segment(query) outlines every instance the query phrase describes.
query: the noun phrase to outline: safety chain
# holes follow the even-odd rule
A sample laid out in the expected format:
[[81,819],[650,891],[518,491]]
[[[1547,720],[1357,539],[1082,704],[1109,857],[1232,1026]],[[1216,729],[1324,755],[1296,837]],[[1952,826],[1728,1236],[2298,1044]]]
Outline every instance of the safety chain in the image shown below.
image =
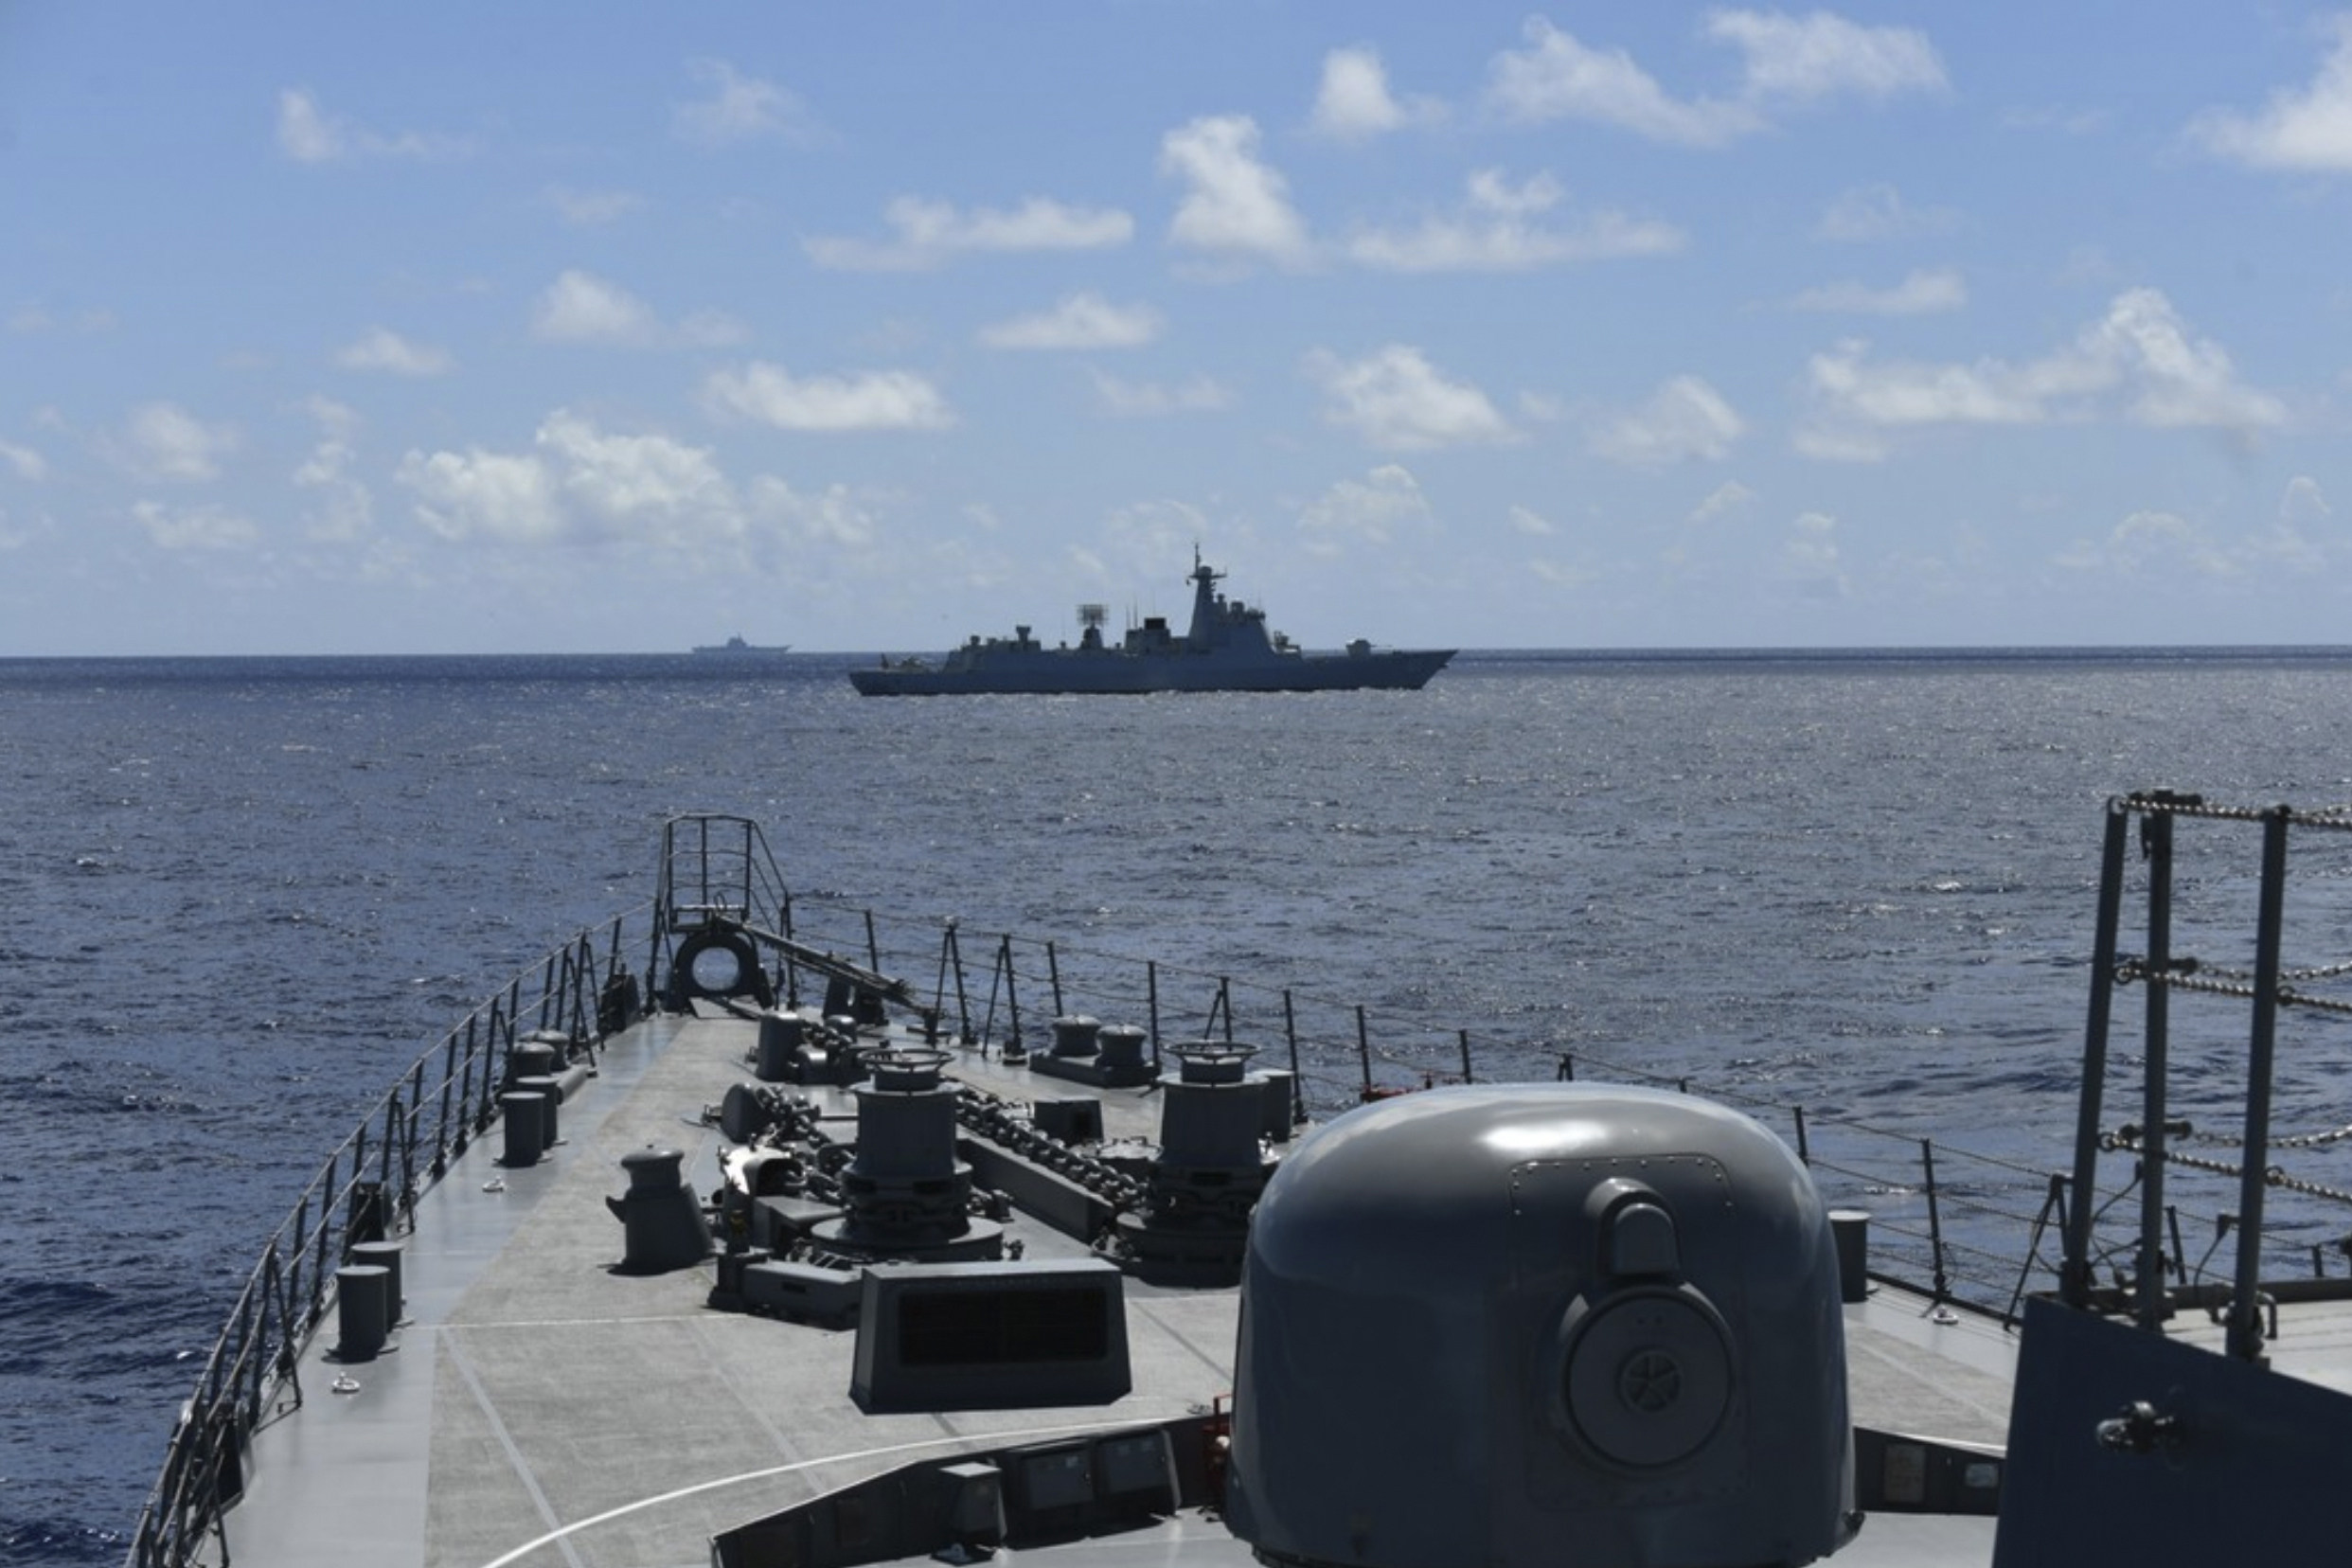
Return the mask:
[[[2282,1167],[2269,1166],[2263,1171],[2264,1185],[2352,1206],[2352,1191],[2288,1175]],[[2167,1146],[2163,1156],[2166,1163],[2234,1179],[2242,1179],[2246,1169],[2242,1165],[2182,1152]],[[2128,1126],[2101,1138],[2101,1147],[2143,1156],[2147,1152],[2137,1127]],[[2346,1134],[2341,1132],[2323,1135],[2330,1138]]]
[[[2267,821],[2278,808],[2239,807],[2208,803],[2195,795],[2175,795],[2161,799],[2140,795],[2126,796],[2123,804],[2152,815],[2254,822]],[[2287,819],[2292,825],[2324,829],[2352,829],[2352,804],[2312,808],[2286,808]]]
[[[2145,960],[2136,956],[2118,960],[2114,976],[2116,985],[2142,983],[2194,992],[2253,1001],[2256,992],[2252,985],[2238,980],[2207,978],[2202,966],[2195,959],[2173,960],[2169,967],[2161,970],[2149,967]],[[2295,1007],[2341,1016],[2352,1016],[2352,1001],[2309,996],[2281,985],[2274,995],[2280,1007]],[[2224,977],[2237,971],[2214,971]]]
[[[2299,970],[2282,970],[2279,977],[2282,981],[2304,982],[2325,981],[2352,975],[2352,960],[2341,963]],[[2210,965],[2200,965],[2201,971],[2224,979],[2251,983],[2255,979],[2254,971]]]

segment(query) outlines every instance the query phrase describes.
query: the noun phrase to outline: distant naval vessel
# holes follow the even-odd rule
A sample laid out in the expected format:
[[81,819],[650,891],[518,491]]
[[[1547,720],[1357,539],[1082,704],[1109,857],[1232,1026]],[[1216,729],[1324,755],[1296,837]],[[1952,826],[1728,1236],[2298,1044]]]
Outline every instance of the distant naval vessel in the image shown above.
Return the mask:
[[1179,638],[1163,616],[1148,617],[1114,647],[1102,634],[1107,610],[1098,603],[1079,606],[1083,633],[1078,646],[1047,649],[1035,639],[1028,625],[1016,626],[1012,638],[974,636],[935,662],[901,659],[849,672],[857,690],[865,695],[952,695],[1013,693],[1132,694],[1169,691],[1283,691],[1420,688],[1452,657],[1454,650],[1378,650],[1360,638],[1337,653],[1307,653],[1267,628],[1265,611],[1217,592],[1224,574],[1203,563],[1197,549],[1189,580],[1195,592],[1190,626]]

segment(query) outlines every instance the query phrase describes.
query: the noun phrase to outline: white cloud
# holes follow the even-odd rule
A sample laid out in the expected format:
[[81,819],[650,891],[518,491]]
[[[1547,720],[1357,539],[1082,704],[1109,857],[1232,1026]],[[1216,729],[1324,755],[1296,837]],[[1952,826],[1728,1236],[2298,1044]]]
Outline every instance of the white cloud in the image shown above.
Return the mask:
[[1080,207],[1036,196],[1008,211],[981,207],[964,213],[949,203],[904,196],[892,200],[883,214],[896,238],[885,242],[826,236],[803,241],[803,252],[819,266],[852,271],[916,271],[932,269],[961,254],[1042,252],[1107,249],[1126,244],[1132,238],[1133,219],[1121,209]]
[[428,377],[446,373],[454,366],[454,360],[443,349],[434,346],[414,344],[384,328],[376,327],[336,354],[336,364],[347,369],[383,372],[413,377]]
[[1453,215],[1426,218],[1417,228],[1402,231],[1364,230],[1349,239],[1347,257],[1364,266],[1412,273],[1526,270],[1564,262],[1672,253],[1682,247],[1684,236],[1669,224],[1634,220],[1613,212],[1597,212],[1566,228],[1546,228],[1529,221],[1558,205],[1563,192],[1552,177],[1541,173],[1514,186],[1491,169],[1470,176],[1465,209]]
[[803,543],[856,549],[868,547],[876,542],[879,523],[867,506],[845,487],[837,485],[812,496],[798,493],[781,479],[762,475],[750,486],[753,513]]
[[2290,481],[2280,500],[2278,514],[2282,522],[2298,525],[2323,523],[2332,516],[2332,510],[2318,482],[2308,476],[2298,475]]
[[2147,509],[2129,513],[2101,540],[2076,541],[2055,558],[2058,564],[2070,569],[2137,577],[2183,569],[2200,578],[2225,579],[2244,575],[2244,565],[2204,541],[2193,524],[2174,512]]
[[1306,369],[1330,401],[1325,417],[1331,423],[1355,430],[1371,446],[1390,450],[1417,450],[1466,444],[1491,444],[1516,440],[1518,435],[1481,390],[1469,383],[1450,381],[1432,366],[1417,347],[1392,344],[1364,358],[1345,363],[1320,349],[1309,357]]
[[1843,281],[1805,291],[1790,301],[1791,309],[1810,312],[1905,316],[1951,312],[1964,307],[1969,297],[1965,279],[1956,268],[1915,269],[1892,288],[1874,289],[1856,281]]
[[276,134],[280,152],[300,163],[322,164],[351,159],[383,157],[428,159],[463,156],[472,150],[464,138],[413,132],[386,134],[324,112],[308,89],[287,88],[280,91]]
[[555,479],[546,462],[537,454],[494,454],[476,448],[464,453],[409,451],[397,472],[397,481],[419,493],[416,516],[428,529],[453,542],[481,535],[497,542],[529,543],[553,542],[564,531],[564,521]]
[[1433,521],[1433,511],[1415,476],[1401,465],[1388,464],[1375,469],[1362,480],[1342,480],[1303,508],[1298,525],[1311,536],[1328,542],[1344,536],[1373,543],[1386,543],[1399,528]]
[[1708,523],[1729,518],[1746,510],[1757,500],[1756,493],[1748,487],[1737,481],[1727,481],[1709,493],[1691,512],[1688,521],[1695,523]]
[[771,82],[739,73],[730,63],[713,58],[691,61],[687,71],[707,92],[704,98],[674,107],[672,132],[680,140],[712,150],[772,135],[803,140],[812,134],[812,125],[801,101],[795,95]]
[[579,270],[566,270],[543,293],[533,311],[533,334],[544,341],[592,343],[630,347],[718,347],[742,341],[741,326],[716,312],[697,312],[673,325],[663,323],[650,309],[616,284]]
[[1505,118],[1527,124],[1573,117],[1618,127],[1654,140],[1696,147],[1717,147],[1766,127],[1764,117],[1746,105],[1717,100],[1677,102],[1623,50],[1602,51],[1589,47],[1541,16],[1528,18],[1522,32],[1529,46],[1523,51],[1500,53],[1490,63],[1487,103]]
[[2224,109],[2208,110],[2190,123],[2188,138],[2216,155],[2258,168],[2329,172],[2352,171],[2352,15],[2340,15],[2326,23],[2334,46],[2307,88],[2277,90],[2260,112],[2249,115]]
[[134,409],[121,437],[109,445],[117,461],[138,478],[150,480],[202,483],[219,477],[221,461],[240,444],[233,426],[206,424],[172,402],[155,402]]
[[0,462],[4,462],[21,479],[37,483],[45,478],[48,471],[45,459],[36,449],[0,440]]
[[1096,371],[1092,378],[1100,405],[1106,413],[1120,417],[1157,417],[1178,414],[1220,411],[1231,405],[1232,395],[1223,385],[1203,375],[1175,385],[1147,383],[1131,383]]
[[1507,508],[1507,522],[1515,531],[1532,537],[1548,537],[1558,531],[1549,521],[1530,508],[1516,504]]
[[1718,148],[1771,127],[1770,110],[1849,96],[1880,100],[1902,93],[1942,91],[1947,85],[1939,58],[1924,34],[1911,28],[1864,27],[1820,10],[1802,18],[1753,11],[1719,10],[1708,15],[1702,36],[1740,51],[1744,69],[1737,93],[1728,98],[1676,98],[1624,51],[1594,48],[1538,15],[1524,24],[1525,49],[1502,52],[1491,61],[1485,100],[1489,111],[1507,120],[1530,124],[1572,117],[1623,129],[1655,141],[1697,148]]
[[1432,124],[1444,117],[1442,107],[1427,98],[1400,103],[1389,90],[1385,68],[1377,51],[1365,45],[1332,50],[1326,58],[1310,124],[1318,134],[1341,140],[1361,140],[1411,126]]
[[1587,442],[1595,455],[1629,466],[1657,468],[1695,460],[1720,461],[1746,428],[1737,413],[1718,392],[1702,378],[1686,375],[1670,379],[1640,408],[1615,417],[1591,430]]
[[2016,365],[1989,358],[1967,364],[1871,363],[1864,344],[1851,340],[1811,359],[1807,371],[1814,416],[1799,435],[1799,447],[1810,455],[1867,460],[1885,455],[1881,431],[1941,424],[2037,424],[2109,418],[2158,428],[2206,427],[2244,436],[2284,423],[2287,410],[2277,398],[2241,383],[2226,352],[2209,340],[2193,337],[2161,292],[2139,288],[2116,295],[2103,317],[2079,331],[2074,341],[2037,360]]
[[140,501],[131,508],[134,519],[157,547],[171,551],[204,550],[216,551],[250,548],[259,542],[259,531],[251,520],[217,506],[176,508],[151,501]]
[[657,333],[657,325],[650,310],[619,286],[579,271],[567,269],[543,294],[534,311],[533,333],[543,340],[598,342],[633,345],[650,342]]
[[583,226],[600,225],[616,222],[642,209],[646,203],[637,193],[622,190],[576,190],[562,187],[553,187],[546,191],[546,199],[567,222]]
[[53,332],[98,333],[111,330],[118,324],[113,312],[98,309],[86,309],[62,317],[38,307],[28,307],[11,313],[7,322],[7,330],[15,335],[41,335]]
[[742,507],[707,449],[691,447],[661,435],[612,435],[567,410],[557,410],[543,422],[528,452],[408,452],[397,472],[398,482],[417,492],[416,516],[426,528],[451,542],[473,539],[525,545],[627,541],[666,547],[739,538],[747,524]]
[[1815,228],[1816,238],[1840,242],[1864,242],[1933,236],[1951,232],[1958,226],[1958,215],[1948,208],[1909,206],[1894,186],[1881,183],[1846,189],[1825,210]]
[[298,162],[316,163],[331,161],[345,154],[345,134],[322,114],[307,90],[285,89],[280,92],[276,140],[283,153]]
[[1157,338],[1163,323],[1157,312],[1143,306],[1114,306],[1096,294],[1086,293],[1067,297],[1049,312],[1015,318],[981,329],[978,339],[988,347],[1006,349],[1075,350],[1136,347],[1147,345]]
[[743,419],[787,430],[836,432],[899,429],[944,429],[955,423],[954,413],[929,379],[910,371],[867,372],[851,377],[795,377],[780,365],[755,361],[740,369],[716,372],[706,380],[701,396],[705,408],[717,417]]
[[1784,576],[1795,581],[1808,597],[1844,598],[1851,589],[1844,572],[1833,516],[1809,510],[1799,515],[1782,547],[1782,569]]
[[1750,99],[1809,101],[1847,95],[1879,100],[1910,92],[1941,93],[1949,88],[1940,59],[1924,33],[1906,27],[1862,26],[1823,10],[1799,18],[1776,12],[1719,10],[1710,14],[1703,29],[1709,38],[1735,45],[1745,54],[1744,93]]
[[320,437],[311,454],[291,477],[297,488],[315,493],[318,505],[306,518],[308,535],[314,540],[349,543],[365,539],[373,532],[372,496],[365,486],[349,475],[360,420],[349,407],[315,395],[304,406],[320,426]]
[[1174,243],[1234,261],[1260,259],[1287,267],[1304,267],[1312,258],[1305,222],[1290,204],[1285,177],[1258,157],[1259,128],[1248,116],[1200,117],[1164,135],[1159,163],[1161,170],[1186,185],[1169,233]]

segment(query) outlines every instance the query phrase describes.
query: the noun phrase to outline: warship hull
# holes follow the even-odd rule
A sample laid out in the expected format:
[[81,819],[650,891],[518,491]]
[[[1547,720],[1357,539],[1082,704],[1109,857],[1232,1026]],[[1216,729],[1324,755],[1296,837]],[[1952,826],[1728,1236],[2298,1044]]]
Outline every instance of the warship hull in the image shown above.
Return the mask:
[[1419,689],[1450,661],[1453,651],[1384,651],[1278,657],[1255,666],[1190,654],[1134,654],[1107,650],[1068,650],[1000,655],[971,668],[891,667],[852,670],[851,679],[858,692],[871,696],[930,696],[1007,694],[1081,694],[1137,695],[1168,692],[1287,692]]

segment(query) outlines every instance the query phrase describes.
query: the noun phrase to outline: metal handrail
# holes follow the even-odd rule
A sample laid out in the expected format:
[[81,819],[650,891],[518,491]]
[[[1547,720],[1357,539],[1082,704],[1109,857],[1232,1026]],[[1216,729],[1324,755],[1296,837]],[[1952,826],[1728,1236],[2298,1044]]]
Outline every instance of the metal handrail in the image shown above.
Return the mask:
[[515,1047],[534,1031],[519,1022],[529,1014],[589,1052],[622,1020],[609,1003],[616,989],[633,993],[633,980],[618,966],[625,927],[650,905],[581,932],[516,977],[437,1040],[365,1114],[302,1191],[287,1219],[276,1229],[234,1303],[168,1441],[163,1467],[132,1537],[129,1568],[181,1568],[200,1560],[206,1540],[219,1540],[223,1562],[223,1515],[243,1490],[246,1445],[261,1427],[302,1405],[299,1356],[333,1303],[333,1275],[356,1242],[412,1225],[416,1202],[497,1118],[496,1086],[507,1076]]

